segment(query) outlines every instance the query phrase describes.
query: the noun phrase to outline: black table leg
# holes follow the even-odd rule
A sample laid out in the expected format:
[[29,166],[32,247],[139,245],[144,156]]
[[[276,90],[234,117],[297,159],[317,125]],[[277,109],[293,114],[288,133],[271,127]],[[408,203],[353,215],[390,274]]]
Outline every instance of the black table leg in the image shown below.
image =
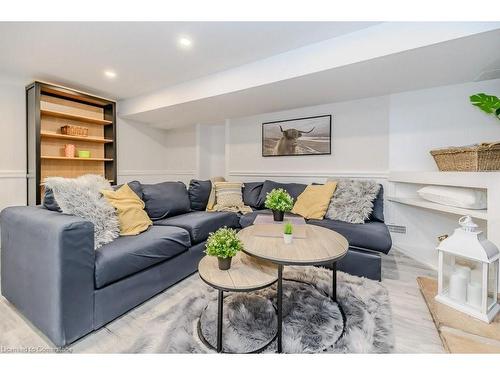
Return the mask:
[[222,334],[223,312],[223,298],[224,300],[223,291],[219,289],[218,294],[218,312],[217,333],[217,352],[220,353],[222,352]]
[[282,279],[283,265],[279,264],[281,265],[278,265],[278,278],[277,297],[278,313],[277,330],[278,350],[277,348],[278,353],[282,353]]
[[332,294],[331,299],[335,302],[337,302],[337,269],[336,262],[334,262],[332,266]]

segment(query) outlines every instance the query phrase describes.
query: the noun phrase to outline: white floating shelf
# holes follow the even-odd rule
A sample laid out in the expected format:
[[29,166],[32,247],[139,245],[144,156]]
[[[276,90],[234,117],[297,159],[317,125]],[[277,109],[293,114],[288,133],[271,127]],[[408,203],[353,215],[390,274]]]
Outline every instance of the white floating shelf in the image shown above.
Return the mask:
[[428,201],[417,197],[413,198],[403,197],[387,197],[386,199],[389,201],[411,206],[437,211],[458,215],[462,216],[466,215],[470,215],[472,217],[484,220],[488,220],[488,214],[486,209],[480,210],[474,210],[448,206]]
[[474,188],[487,188],[491,186],[497,186],[500,181],[500,172],[496,171],[486,172],[448,172],[430,171],[398,172],[397,171],[389,173],[389,181],[399,183],[419,184],[428,185],[435,185],[456,186]]

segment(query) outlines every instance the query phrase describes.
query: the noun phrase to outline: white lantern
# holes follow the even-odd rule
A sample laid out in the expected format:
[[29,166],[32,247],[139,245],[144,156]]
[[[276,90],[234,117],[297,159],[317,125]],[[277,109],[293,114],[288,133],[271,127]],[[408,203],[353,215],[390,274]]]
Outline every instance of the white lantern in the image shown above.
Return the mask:
[[452,235],[442,241],[437,247],[439,258],[438,281],[438,293],[435,297],[436,301],[440,302],[483,321],[490,323],[494,318],[500,309],[498,302],[498,280],[500,252],[494,244],[486,239],[484,234],[472,220],[470,216],[460,217],[459,223],[461,227],[456,229]]

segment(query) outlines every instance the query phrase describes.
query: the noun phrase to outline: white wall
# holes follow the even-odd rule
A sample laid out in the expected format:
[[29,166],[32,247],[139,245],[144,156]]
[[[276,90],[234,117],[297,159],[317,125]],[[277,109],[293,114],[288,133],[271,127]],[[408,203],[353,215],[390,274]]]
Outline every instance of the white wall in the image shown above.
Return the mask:
[[152,183],[170,180],[178,180],[187,183],[196,175],[197,162],[196,157],[196,138],[195,127],[190,127],[167,130],[159,129],[143,124],[118,118],[117,127],[118,179],[119,183],[135,180],[147,183]]
[[0,77],[0,210],[7,206],[14,205],[22,205],[26,204],[26,134],[25,111],[25,86],[23,81],[8,79],[4,77]]
[[[228,124],[229,130],[228,164],[228,176],[234,178],[240,177],[244,179],[269,177],[283,180],[297,178],[323,177],[334,174],[381,176],[387,173],[389,162],[388,158],[389,144],[389,97],[377,97],[366,99],[309,107],[230,120]],[[332,155],[281,157],[262,157],[261,146],[261,127],[263,122],[319,115],[332,113]]]
[[215,176],[225,176],[225,125],[204,125],[198,124],[196,128],[197,134],[197,142],[199,147],[197,156],[198,160],[197,176],[201,179],[209,179]]
[[403,170],[438,170],[432,157],[429,153],[431,149],[449,146],[457,146],[483,142],[500,141],[500,122],[492,116],[486,114],[470,104],[469,96],[473,94],[483,92],[500,96],[500,80],[489,80],[491,81],[476,82],[408,92],[391,95],[390,112],[390,146],[389,155],[390,163],[389,168],[394,171]]

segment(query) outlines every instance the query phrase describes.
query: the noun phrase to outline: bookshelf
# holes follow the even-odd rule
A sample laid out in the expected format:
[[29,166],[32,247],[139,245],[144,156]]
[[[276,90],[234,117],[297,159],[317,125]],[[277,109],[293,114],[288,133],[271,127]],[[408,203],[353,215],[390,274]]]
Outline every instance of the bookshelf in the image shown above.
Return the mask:
[[[101,175],[112,182],[116,181],[116,103],[110,100],[64,87],[37,81],[26,87],[27,119],[27,138],[28,204],[33,205],[40,204],[43,199],[44,189],[43,184],[44,178],[53,176],[66,177],[76,177],[89,173]],[[87,134],[62,134],[61,127],[70,125],[86,128]],[[74,145],[76,150],[75,155],[69,157],[65,153],[66,144]],[[77,157],[80,150],[90,151],[90,158]]]

